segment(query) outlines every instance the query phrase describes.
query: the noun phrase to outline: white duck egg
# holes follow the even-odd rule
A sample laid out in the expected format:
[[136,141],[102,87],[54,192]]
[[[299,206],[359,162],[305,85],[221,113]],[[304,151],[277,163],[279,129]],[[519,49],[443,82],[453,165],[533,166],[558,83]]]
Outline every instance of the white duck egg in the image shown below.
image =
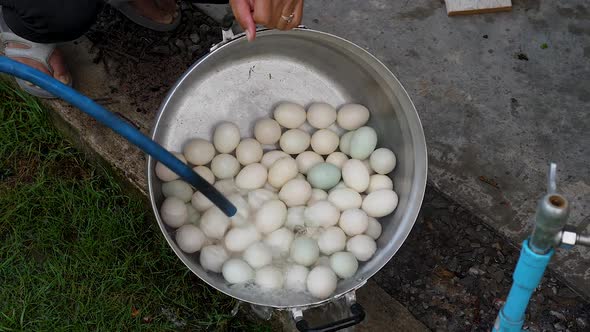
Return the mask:
[[188,141],[184,146],[183,153],[185,157],[188,162],[194,165],[203,165],[208,164],[212,160],[215,155],[215,149],[213,145],[208,141],[200,138],[196,138]]
[[224,241],[225,246],[229,251],[234,252],[242,252],[248,248],[251,245],[261,239],[261,236],[254,225],[247,225],[243,227],[238,227],[230,229],[226,235]]
[[375,174],[370,176],[370,181],[369,186],[366,192],[370,194],[371,193],[378,190],[393,190],[393,182],[388,176],[379,174]]
[[248,193],[248,203],[253,210],[258,210],[266,201],[278,199],[278,195],[270,190],[264,189],[256,189]]
[[330,192],[328,196],[328,200],[341,211],[352,209],[357,209],[361,207],[362,203],[362,198],[360,194],[354,190],[347,188],[343,188],[339,189],[336,189]]
[[369,110],[365,106],[357,104],[348,104],[343,106],[338,110],[337,117],[337,122],[339,126],[347,130],[354,130],[359,128],[366,124],[369,119],[370,115]]
[[205,196],[205,195],[198,191],[193,194],[193,195],[191,199],[191,203],[194,208],[198,211],[203,212],[209,209],[215,205]]
[[283,286],[283,274],[281,270],[276,267],[268,265],[256,271],[255,279],[255,283],[262,288],[267,289],[281,289]]
[[282,126],[286,128],[292,129],[300,127],[305,121],[307,116],[305,110],[302,106],[292,103],[280,103],[275,109],[273,113],[274,119]]
[[187,223],[197,226],[199,225],[201,216],[200,212],[195,209],[190,202],[186,204],[188,215]]
[[228,196],[234,193],[236,193],[240,192],[240,189],[236,186],[234,180],[231,178],[227,178],[229,179],[225,179],[217,181],[214,185],[215,188],[224,195]]
[[386,216],[393,212],[397,206],[398,202],[398,196],[394,191],[390,190],[378,190],[371,193],[363,200],[362,208],[370,217],[378,218]]
[[282,227],[276,230],[269,234],[265,237],[264,242],[267,246],[271,248],[274,257],[288,256],[290,248],[295,236],[293,232],[287,228]]
[[[167,182],[179,179],[179,176],[171,170],[166,166],[160,162],[157,162],[155,168],[155,172],[157,177],[161,180],[165,182]],[[179,159],[179,160],[185,164],[187,163],[187,161],[183,155],[179,153],[175,152],[170,152],[175,156]]]
[[343,212],[340,217],[339,225],[342,230],[349,236],[353,236],[357,235],[362,234],[367,230],[368,226],[368,217],[364,210],[358,209],[350,209]]
[[250,246],[245,250],[243,254],[243,258],[249,265],[255,269],[258,269],[271,263],[273,258],[271,250],[268,246],[261,242],[256,242]]
[[332,204],[328,200],[323,200],[315,203],[307,207],[304,213],[305,223],[306,227],[327,227],[332,226],[338,224],[340,216],[340,211]]
[[287,182],[292,179],[296,177],[298,173],[298,169],[296,161],[292,157],[288,156],[275,161],[272,165],[269,170],[268,175],[268,183],[276,188],[280,188]]
[[307,181],[299,179],[294,179],[287,182],[281,189],[279,193],[279,198],[289,207],[304,205],[308,202],[311,196],[312,188],[310,184]]
[[313,188],[328,190],[332,188],[338,184],[341,179],[342,174],[340,169],[332,164],[324,162],[318,164],[314,166],[308,171],[307,178],[309,182]]
[[305,227],[304,211],[305,213],[306,207],[304,206],[295,206],[297,207],[292,207],[288,208],[287,219],[285,225],[288,229],[294,230]]
[[352,277],[358,269],[358,262],[356,258],[353,254],[349,252],[341,251],[333,254],[330,258],[330,266],[337,276],[344,279]]
[[336,122],[337,114],[336,109],[332,106],[326,103],[313,103],[308,107],[307,114],[307,120],[313,128],[323,129],[329,127]]
[[250,207],[247,201],[238,193],[234,193],[225,197],[236,207],[237,211],[235,215],[230,218],[232,226],[237,227],[247,225],[250,214]]
[[310,145],[311,139],[309,133],[306,132],[299,129],[290,129],[283,134],[280,139],[280,146],[283,151],[288,154],[292,155],[301,153],[307,149]]
[[345,233],[338,227],[333,226],[325,229],[320,235],[318,239],[318,245],[321,253],[326,255],[330,255],[336,252],[341,251],[345,249],[346,243],[347,238]]
[[254,128],[254,136],[261,144],[266,145],[270,145],[274,144],[278,142],[282,133],[281,128],[278,122],[274,120],[269,118],[265,118],[257,121]]
[[311,146],[313,150],[320,155],[328,155],[335,151],[339,145],[339,138],[337,134],[332,131],[328,129],[320,129],[313,134],[311,138]]
[[354,134],[351,139],[350,146],[350,157],[361,160],[367,159],[373,152],[377,144],[377,134],[375,130],[370,127],[366,126],[355,130]]
[[240,165],[237,159],[233,156],[229,154],[221,154],[214,157],[211,163],[211,169],[214,175],[219,179],[227,179],[232,178],[237,175],[240,169]]
[[279,200],[271,200],[264,203],[256,213],[255,221],[257,229],[262,233],[267,234],[272,232],[282,227],[286,220],[287,214],[287,208],[284,203]]
[[188,220],[188,211],[184,201],[175,197],[169,197],[164,200],[161,206],[160,210],[160,214],[163,221],[170,227],[177,228],[185,224]]
[[213,144],[219,153],[228,154],[234,151],[238,145],[240,141],[241,137],[239,129],[234,123],[228,122],[223,122],[217,126],[214,132],[213,139]]
[[343,165],[342,172],[342,176],[343,180],[347,187],[351,188],[360,193],[365,191],[368,188],[370,180],[370,175],[362,161],[354,159],[350,159]]
[[372,217],[368,217],[368,227],[366,231],[365,230],[365,234],[376,240],[379,238],[382,232],[382,226],[380,222],[376,219]]
[[186,203],[190,201],[192,197],[193,193],[193,189],[189,184],[184,181],[180,180],[173,180],[175,181],[167,182],[162,184],[162,194],[166,197],[175,197],[181,200]]
[[346,154],[346,155],[350,155],[350,150],[351,140],[354,134],[354,131],[350,131],[342,135],[340,139],[339,147],[340,151]]
[[348,240],[346,246],[346,250],[354,255],[358,261],[368,261],[374,254],[376,250],[376,243],[371,237],[367,235],[361,234],[353,237]]
[[228,260],[223,264],[222,269],[222,274],[224,278],[228,283],[232,284],[236,284],[245,283],[254,279],[255,275],[255,272],[243,259],[233,258]]
[[265,189],[274,193],[278,194],[278,189],[274,187],[267,182],[263,188],[264,189]]
[[370,163],[369,159],[364,159],[366,160],[362,160],[362,162],[367,170],[370,176],[371,175],[375,174],[375,173],[370,164]]
[[307,277],[309,273],[309,269],[307,267],[300,265],[294,264],[289,266],[285,269],[284,276],[284,288],[290,290],[298,292],[304,292],[306,289],[306,283]]
[[314,166],[320,163],[324,162],[324,159],[318,154],[312,151],[304,151],[298,155],[295,159],[300,173],[305,174]]
[[342,152],[333,152],[326,158],[326,162],[332,164],[341,169],[346,161],[349,160],[348,156]]
[[176,232],[175,237],[176,242],[178,246],[183,252],[191,254],[200,250],[207,240],[205,236],[201,230],[197,227],[190,224],[181,226]]
[[395,154],[391,150],[384,148],[379,148],[372,153],[370,157],[370,163],[372,168],[376,173],[381,174],[387,174],[393,171],[396,165],[397,160]]
[[268,169],[278,160],[285,157],[289,157],[291,156],[282,151],[278,150],[274,150],[264,153],[264,154],[262,158],[261,163],[262,164]]
[[328,256],[320,256],[314,265],[314,267],[317,266],[321,266],[330,267],[330,260]]
[[252,190],[262,188],[265,184],[267,180],[267,170],[262,164],[258,163],[254,163],[246,166],[239,172],[235,180],[237,186],[242,189],[248,190]]
[[236,149],[236,157],[240,164],[244,165],[248,165],[254,163],[258,163],[262,158],[263,154],[263,150],[261,144],[257,140],[250,138],[242,140],[239,144]]
[[198,166],[192,169],[195,172],[208,182],[208,183],[213,184],[215,183],[215,176],[211,170],[208,167],[204,166]]
[[336,190],[341,189],[349,189],[344,182],[345,181],[340,181],[337,185],[328,191],[328,193],[330,193]]
[[312,205],[318,201],[327,200],[328,196],[328,194],[326,191],[319,189],[312,189],[312,194],[310,199],[307,204],[310,205]]
[[306,283],[308,291],[315,297],[322,299],[328,298],[336,290],[337,284],[337,277],[330,267],[322,266],[316,266],[309,272]]
[[300,265],[307,266],[311,266],[316,262],[319,257],[319,248],[316,240],[312,239],[308,237],[297,237],[293,242],[290,249],[290,255],[293,261]]
[[223,246],[219,245],[209,245],[202,248],[200,254],[200,264],[205,270],[210,271],[217,273],[221,272],[223,264],[229,259],[229,255]]
[[217,239],[219,240],[223,238],[226,232],[230,225],[230,219],[220,210],[216,207],[212,207],[203,214],[201,218],[200,227],[203,232],[208,238]]

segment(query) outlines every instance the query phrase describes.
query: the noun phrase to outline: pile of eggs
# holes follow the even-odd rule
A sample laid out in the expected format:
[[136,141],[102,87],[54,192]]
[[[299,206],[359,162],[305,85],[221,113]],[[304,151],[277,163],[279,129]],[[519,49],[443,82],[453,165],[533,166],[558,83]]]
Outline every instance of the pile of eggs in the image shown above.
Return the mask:
[[204,270],[221,274],[229,284],[253,283],[265,290],[285,289],[294,292],[306,292],[320,299],[329,298],[337,286],[338,278],[345,279],[354,276],[360,263],[370,260],[377,248],[376,242],[383,228],[377,219],[391,214],[397,206],[398,199],[389,176],[396,166],[396,156],[391,150],[377,147],[377,134],[373,128],[366,126],[371,112],[360,104],[346,104],[338,110],[325,103],[313,103],[307,110],[294,103],[282,103],[273,111],[273,118],[258,119],[254,127],[254,138],[242,138],[239,128],[234,123],[224,122],[215,127],[212,142],[197,137],[185,143],[182,154],[174,153],[180,160],[193,166],[195,171],[222,193],[237,207],[237,214],[229,219],[201,193],[193,191],[192,187],[159,162],[154,171],[162,182],[162,193],[166,197],[160,208],[161,219],[175,230],[175,239],[179,248],[187,254],[195,254]]

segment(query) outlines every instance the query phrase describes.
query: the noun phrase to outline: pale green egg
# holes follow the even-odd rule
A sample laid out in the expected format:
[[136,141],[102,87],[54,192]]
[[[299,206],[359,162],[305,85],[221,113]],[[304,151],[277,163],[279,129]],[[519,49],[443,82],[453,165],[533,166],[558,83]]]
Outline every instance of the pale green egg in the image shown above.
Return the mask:
[[352,136],[350,143],[350,157],[361,160],[367,159],[375,149],[377,142],[377,135],[374,129],[370,127],[365,126],[356,130]]
[[307,178],[312,187],[319,189],[328,190],[332,188],[338,184],[341,178],[341,170],[333,164],[323,162],[318,164],[313,167],[308,171]]

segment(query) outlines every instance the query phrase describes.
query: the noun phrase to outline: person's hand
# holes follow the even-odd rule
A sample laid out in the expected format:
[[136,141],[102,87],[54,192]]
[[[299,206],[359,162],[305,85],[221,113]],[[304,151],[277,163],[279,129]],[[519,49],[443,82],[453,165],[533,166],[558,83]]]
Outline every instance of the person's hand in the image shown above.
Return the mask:
[[290,30],[296,27],[300,24],[302,17],[304,0],[230,0],[231,6],[237,21],[246,32],[248,40],[254,40],[256,32],[256,24],[260,24],[270,29]]

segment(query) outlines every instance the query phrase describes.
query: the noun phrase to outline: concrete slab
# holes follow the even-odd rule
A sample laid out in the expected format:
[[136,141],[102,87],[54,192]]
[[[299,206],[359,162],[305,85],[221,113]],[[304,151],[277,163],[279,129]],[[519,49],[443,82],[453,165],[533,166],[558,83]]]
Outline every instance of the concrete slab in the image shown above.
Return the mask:
[[[430,157],[429,179],[440,190],[467,207],[518,245],[530,233],[536,202],[546,189],[546,173],[550,160],[558,164],[560,189],[572,202],[570,223],[590,233],[590,110],[590,6],[585,0],[574,0],[566,2],[514,1],[512,12],[460,17],[447,17],[443,2],[437,0],[393,1],[318,0],[306,2],[304,22],[308,27],[336,34],[365,48],[386,64],[404,85],[419,111],[426,134]],[[567,282],[590,298],[590,248],[577,247],[569,251],[559,251],[551,266]]]
[[[560,172],[560,188],[573,204],[570,223],[590,232],[590,173],[589,169],[590,117],[587,104],[590,99],[590,20],[590,7],[581,0],[573,0],[566,4],[530,1],[515,2],[513,12],[477,16],[448,18],[441,2],[424,0],[400,2],[381,0],[362,1],[346,0],[337,1],[307,1],[305,24],[309,27],[333,33],[357,43],[384,61],[405,86],[420,112],[428,140],[430,163],[430,181],[443,192],[464,205],[518,245],[530,231],[536,201],[545,190],[545,173],[549,161],[558,162]],[[61,117],[75,129],[81,141],[109,161],[139,190],[145,193],[146,183],[144,171],[145,159],[142,153],[88,117],[80,116],[78,111],[53,100]],[[110,88],[117,85],[101,66],[93,64],[87,41],[81,39],[77,45],[71,44],[66,50],[79,90],[94,98],[110,98],[108,107],[148,133],[156,109],[136,113],[128,97]],[[587,264],[590,250],[578,247],[568,252],[560,251],[552,265],[559,277],[590,298],[590,269]]]

